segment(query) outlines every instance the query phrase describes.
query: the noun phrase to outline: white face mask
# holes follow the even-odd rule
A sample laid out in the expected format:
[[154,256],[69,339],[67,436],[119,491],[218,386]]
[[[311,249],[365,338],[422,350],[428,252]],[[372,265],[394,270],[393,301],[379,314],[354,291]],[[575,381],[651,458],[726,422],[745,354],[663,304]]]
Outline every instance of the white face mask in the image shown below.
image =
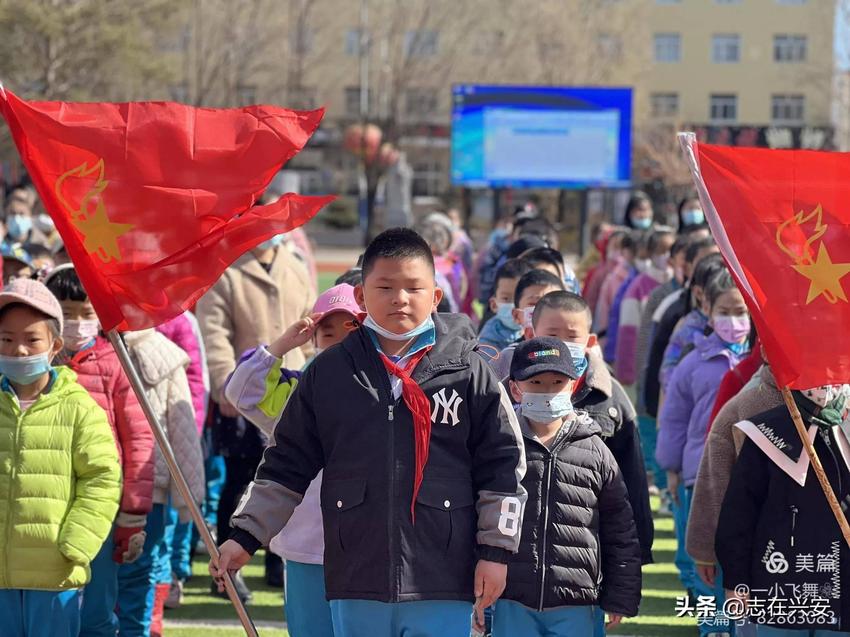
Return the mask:
[[529,307],[522,309],[522,328],[532,328],[532,322],[534,310],[534,306]]
[[397,341],[408,341],[434,328],[435,326],[432,318],[429,314],[428,318],[419,325],[405,333],[399,334],[387,330],[378,324],[368,313],[363,324],[381,336],[390,340]]
[[669,257],[666,255],[656,255],[652,257],[652,265],[657,269],[663,271],[669,270]]
[[63,338],[66,350],[76,352],[89,343],[98,336],[100,328],[99,320],[65,320],[63,330]]

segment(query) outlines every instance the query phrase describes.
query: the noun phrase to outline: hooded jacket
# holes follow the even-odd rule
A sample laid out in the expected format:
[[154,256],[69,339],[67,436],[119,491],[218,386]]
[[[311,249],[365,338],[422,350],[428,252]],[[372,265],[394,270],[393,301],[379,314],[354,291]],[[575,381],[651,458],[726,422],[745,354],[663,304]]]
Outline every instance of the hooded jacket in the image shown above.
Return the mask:
[[[196,502],[203,502],[205,489],[203,458],[186,371],[189,361],[189,355],[157,331],[152,329],[126,333],[125,338],[130,355],[143,382],[148,400],[167,434],[178,464],[184,475]],[[157,447],[155,468],[154,503],[165,504],[170,496],[172,505],[178,510],[181,521],[188,521],[190,517],[187,506],[172,480],[166,462],[161,452]]]
[[84,586],[90,578],[90,564],[110,533],[121,496],[121,470],[114,438],[105,413],[77,381],[74,372],[64,367],[57,367],[52,387],[22,413],[17,399],[5,378],[0,378],[0,532],[0,589],[66,590]]
[[696,348],[681,361],[672,374],[659,418],[659,428],[656,449],[656,459],[660,467],[668,471],[681,472],[685,487],[690,487],[694,484],[705,444],[709,416],[713,407],[719,385],[725,373],[737,365],[742,357],[730,351],[716,334],[698,339]]
[[[611,375],[600,354],[592,349],[587,357],[588,367],[583,383],[575,390],[572,401],[575,408],[586,412],[600,428],[600,435],[617,461],[628,492],[640,542],[642,563],[647,564],[653,561],[651,550],[654,539],[654,525],[650,504],[646,468],[637,427],[635,409],[622,386]],[[492,368],[496,366],[508,374],[515,347],[504,349],[498,360],[490,362]]]
[[194,407],[198,433],[202,433],[206,419],[209,394],[209,374],[206,364],[206,355],[204,351],[204,346],[197,320],[191,313],[187,311],[165,323],[159,325],[155,329],[186,352],[190,360],[186,373],[190,388]]
[[650,503],[646,469],[636,419],[635,409],[619,382],[612,378],[603,360],[597,353],[591,352],[588,356],[588,369],[585,376],[585,381],[573,394],[572,401],[575,408],[587,413],[600,429],[602,438],[618,464],[622,478],[626,486],[641,548],[641,563],[646,564],[653,563],[652,548],[654,537],[654,525]]
[[66,365],[77,374],[77,382],[84,387],[105,412],[112,428],[122,465],[122,489],[121,512],[144,516],[151,511],[154,476],[154,458],[155,444],[153,434],[135,394],[112,346],[105,339],[98,337],[94,345],[75,354]]
[[528,470],[522,483],[528,494],[518,555],[509,563],[507,585],[503,597],[539,611],[565,606],[598,604],[607,612],[633,616],[637,614],[641,593],[641,569],[640,548],[625,486],[613,456],[599,437],[599,428],[585,413],[574,412],[572,421],[564,425],[569,429],[555,439],[552,448],[547,448],[537,439],[527,419],[520,416]]
[[232,519],[233,538],[251,553],[267,543],[286,525],[315,475],[324,468],[321,497],[325,542],[325,574],[328,599],[361,599],[391,602],[422,600],[473,600],[473,577],[476,558],[504,562],[517,550],[525,493],[520,483],[525,471],[519,427],[507,394],[474,348],[476,344],[471,324],[467,317],[435,315],[436,342],[412,373],[433,407],[429,457],[415,507],[415,525],[411,518],[414,466],[413,417],[403,400],[394,398],[387,372],[365,327],[350,333],[343,342],[321,353],[303,374],[274,431],[274,444],[267,449],[255,479]]
[[707,319],[702,313],[695,309],[685,316],[674,331],[664,352],[659,377],[662,389],[666,389],[673,372],[678,364],[690,350],[705,334],[707,323]]

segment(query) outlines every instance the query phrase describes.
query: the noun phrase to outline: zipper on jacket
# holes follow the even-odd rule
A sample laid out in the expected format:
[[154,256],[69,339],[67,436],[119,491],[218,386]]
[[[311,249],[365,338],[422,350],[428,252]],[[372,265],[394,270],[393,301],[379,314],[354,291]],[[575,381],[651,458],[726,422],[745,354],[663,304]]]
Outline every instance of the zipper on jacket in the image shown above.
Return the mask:
[[[14,487],[17,474],[16,471],[19,446],[20,430],[23,418],[23,412],[18,417],[15,413],[13,406],[11,410],[16,420],[11,452],[11,465],[9,479],[9,484],[7,502],[13,502]],[[5,568],[0,574],[0,585],[5,586],[8,584],[7,579],[9,572],[11,539],[12,531],[12,509],[7,510],[6,527],[6,534],[4,550],[5,554]]]
[[[388,517],[387,521],[388,527],[389,563],[389,567],[388,571],[389,577],[388,595],[391,602],[396,600],[397,592],[395,589],[395,559],[393,515],[394,509],[395,465],[396,463],[394,449],[394,428],[391,424],[389,428],[389,466],[390,474],[388,482],[389,486]],[[393,422],[393,411],[394,407],[391,403],[388,407],[388,422]],[[393,398],[392,390],[390,388],[389,399]]]
[[798,512],[798,508],[795,504],[790,506],[792,513],[792,520],[790,540],[790,546],[793,548],[795,545],[794,533],[795,533],[796,520]]
[[549,453],[547,459],[545,490],[542,500],[545,507],[542,540],[540,551],[541,559],[541,575],[540,588],[539,611],[543,612],[545,591],[546,563],[547,541],[547,536],[549,512],[549,496],[551,489],[551,479],[554,454]]

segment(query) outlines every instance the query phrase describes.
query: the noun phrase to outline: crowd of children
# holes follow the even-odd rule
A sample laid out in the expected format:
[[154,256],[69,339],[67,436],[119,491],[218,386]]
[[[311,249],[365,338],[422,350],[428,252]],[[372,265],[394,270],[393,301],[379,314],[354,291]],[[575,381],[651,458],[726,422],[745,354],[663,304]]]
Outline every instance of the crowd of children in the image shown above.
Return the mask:
[[[700,604],[700,635],[850,635],[850,609],[841,597],[841,572],[848,555],[757,342],[743,297],[718,253],[697,198],[682,199],[675,228],[657,223],[650,198],[638,192],[628,201],[622,227],[603,223],[593,229],[593,245],[575,273],[564,260],[555,227],[531,204],[502,222],[477,255],[455,212],[430,214],[414,229],[391,229],[379,235],[334,286],[316,296],[315,266],[302,232],[265,241],[232,265],[194,309],[156,329],[123,335],[152,409],[163,425],[195,501],[219,539],[221,558],[210,563],[215,595],[229,572],[243,601],[252,597],[238,570],[264,548],[268,582],[283,587],[288,630],[293,637],[525,635],[598,637],[640,611],[642,566],[653,562],[652,493],[674,518],[684,613]],[[7,198],[3,228],[4,284],[0,297],[0,507],[0,613],[11,636],[163,635],[163,611],[180,605],[196,542],[189,516],[115,352],[106,340],[85,289],[28,189],[16,189]],[[794,394],[839,500],[850,502],[850,387],[836,384]],[[778,590],[803,606],[796,614],[775,605]]]

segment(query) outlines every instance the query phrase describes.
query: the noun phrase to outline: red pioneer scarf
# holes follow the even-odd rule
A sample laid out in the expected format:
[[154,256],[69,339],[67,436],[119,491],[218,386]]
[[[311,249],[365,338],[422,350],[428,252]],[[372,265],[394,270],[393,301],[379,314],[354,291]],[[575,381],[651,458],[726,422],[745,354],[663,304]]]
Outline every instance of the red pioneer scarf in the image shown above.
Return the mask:
[[426,347],[411,356],[409,360],[403,368],[393,362],[385,354],[380,353],[381,359],[388,372],[402,381],[402,396],[406,405],[413,416],[415,448],[415,472],[412,498],[411,503],[411,515],[415,524],[415,504],[423,478],[424,470],[428,458],[431,429],[431,414],[430,401],[421,388],[411,377],[413,371],[431,347]]

